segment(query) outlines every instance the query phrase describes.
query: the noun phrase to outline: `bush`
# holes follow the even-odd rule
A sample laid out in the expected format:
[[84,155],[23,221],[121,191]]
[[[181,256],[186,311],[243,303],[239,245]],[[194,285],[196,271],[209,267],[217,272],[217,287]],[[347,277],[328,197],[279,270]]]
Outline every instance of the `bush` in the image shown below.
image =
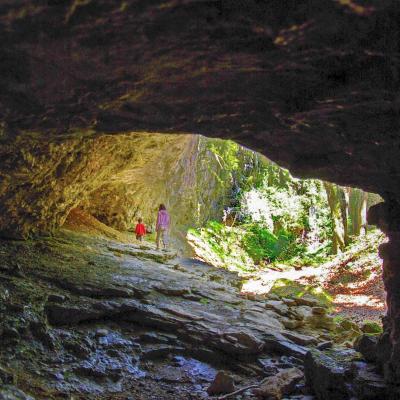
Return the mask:
[[266,259],[271,260],[275,259],[279,250],[280,245],[278,245],[278,238],[267,229],[261,226],[255,224],[250,226],[250,229],[247,229],[242,241],[243,246],[246,251],[256,264],[260,263],[261,261]]
[[305,245],[297,241],[294,234],[281,230],[275,235],[269,231],[266,227],[258,224],[252,224],[245,227],[246,232],[242,241],[242,246],[253,260],[257,264],[264,260],[271,262],[281,260],[286,260],[304,253],[305,249]]

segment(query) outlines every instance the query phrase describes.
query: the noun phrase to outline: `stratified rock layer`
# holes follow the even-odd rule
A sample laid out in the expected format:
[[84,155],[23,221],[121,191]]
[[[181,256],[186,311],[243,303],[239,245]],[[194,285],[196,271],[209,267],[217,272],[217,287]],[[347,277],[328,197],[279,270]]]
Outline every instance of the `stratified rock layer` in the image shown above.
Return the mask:
[[[193,260],[177,258],[174,252],[161,252],[146,244],[132,245],[63,230],[53,237],[34,241],[0,241],[1,260],[0,265],[0,384],[16,385],[39,399],[58,398],[79,393],[83,396],[107,399],[114,394],[151,399],[201,399],[220,368],[228,370],[237,378],[254,379],[263,374],[261,359],[268,360],[279,368],[286,368],[301,361],[297,357],[304,357],[306,349],[282,335],[283,327],[277,314],[264,308],[262,301],[250,301],[239,296],[237,275]],[[220,279],[215,281],[216,273]]]

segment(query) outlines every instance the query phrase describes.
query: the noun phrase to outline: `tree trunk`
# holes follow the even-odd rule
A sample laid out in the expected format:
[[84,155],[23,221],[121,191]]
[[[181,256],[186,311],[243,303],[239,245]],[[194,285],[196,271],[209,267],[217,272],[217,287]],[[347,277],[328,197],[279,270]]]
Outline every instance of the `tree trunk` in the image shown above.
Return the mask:
[[352,189],[350,196],[350,207],[351,229],[351,234],[357,236],[366,234],[367,224],[366,218],[367,212],[367,207],[368,193],[363,191],[360,189]]
[[349,228],[348,224],[349,218],[349,201],[350,191],[351,189],[347,187],[341,188],[338,186],[336,186],[337,193],[338,193],[341,210],[342,221],[343,225],[343,237],[345,246],[349,245]]
[[324,186],[326,191],[332,222],[333,227],[332,244],[332,250],[333,254],[343,251],[345,247],[345,234],[343,222],[341,202],[340,198],[341,196],[340,189],[338,186],[328,182],[324,182]]
[[367,232],[367,207],[368,197],[368,193],[363,191],[362,196],[362,200],[360,210],[360,220],[361,222],[360,235],[364,236]]

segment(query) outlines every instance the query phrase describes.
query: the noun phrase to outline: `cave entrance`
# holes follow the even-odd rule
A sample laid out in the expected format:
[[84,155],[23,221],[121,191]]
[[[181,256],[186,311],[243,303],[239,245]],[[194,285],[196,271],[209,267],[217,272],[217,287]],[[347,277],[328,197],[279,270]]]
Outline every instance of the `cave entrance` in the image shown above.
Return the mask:
[[[384,310],[384,295],[378,247],[384,239],[381,232],[366,223],[367,208],[381,201],[380,196],[355,188],[345,187],[315,179],[299,179],[260,154],[227,140],[206,138],[198,135],[134,134],[100,138],[89,150],[97,149],[98,154],[91,152],[87,165],[98,163],[99,153],[111,145],[112,151],[102,155],[110,165],[98,169],[91,188],[71,210],[64,224],[65,228],[101,235],[125,242],[154,246],[158,205],[162,203],[166,205],[172,221],[169,239],[170,248],[178,250],[181,256],[192,256],[210,265],[233,272],[245,280],[241,287],[242,295],[249,298],[271,294],[293,296],[303,292],[315,297],[336,310],[338,317],[349,317],[361,323],[367,318],[378,323]],[[139,218],[143,219],[147,232],[144,243],[137,243],[133,232]]]
[[[111,381],[129,383],[145,374],[174,383],[169,385],[173,398],[182,398],[171,371],[185,381],[199,383],[203,394],[214,378],[217,369],[227,369],[249,381],[257,374],[279,373],[281,367],[302,367],[309,348],[351,347],[356,338],[382,330],[379,318],[384,311],[382,282],[377,247],[384,239],[382,233],[366,224],[366,209],[380,199],[375,195],[321,181],[298,179],[263,156],[233,142],[190,135],[148,134],[121,134],[87,139],[69,139],[56,146],[33,138],[20,153],[12,148],[16,163],[9,173],[9,182],[19,182],[7,192],[8,227],[19,227],[22,234],[36,228],[38,234],[55,228],[54,235],[40,236],[31,241],[0,241],[0,252],[5,260],[0,269],[0,284],[6,318],[6,342],[11,344],[0,356],[0,365],[6,364],[19,341],[33,342],[47,351],[36,354],[41,363],[32,368],[32,357],[21,356],[17,363],[39,371],[51,384],[58,385],[60,378],[48,375],[48,359],[62,375],[67,389],[79,392],[81,380],[107,388]],[[164,203],[172,219],[169,251],[156,251],[154,241],[155,222],[159,203]],[[149,229],[144,242],[137,242],[132,231],[139,216]],[[193,368],[206,371],[200,378],[187,375]],[[21,377],[26,387],[35,377],[29,375]],[[71,364],[59,365],[60,355]],[[145,383],[146,391],[159,386]],[[25,304],[29,304],[32,314],[26,314]]]

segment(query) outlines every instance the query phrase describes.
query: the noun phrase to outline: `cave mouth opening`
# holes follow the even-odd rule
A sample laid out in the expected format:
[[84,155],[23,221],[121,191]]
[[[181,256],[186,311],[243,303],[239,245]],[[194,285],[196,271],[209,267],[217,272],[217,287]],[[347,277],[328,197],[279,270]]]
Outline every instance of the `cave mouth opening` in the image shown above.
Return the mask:
[[[264,295],[271,291],[275,279],[295,281],[303,277],[302,284],[331,285],[341,310],[371,305],[372,315],[375,320],[383,308],[383,294],[377,248],[383,239],[380,233],[367,226],[366,213],[368,207],[380,201],[378,195],[313,179],[303,180],[292,177],[289,172],[257,153],[230,141],[188,134],[129,133],[114,135],[103,135],[93,138],[69,138],[58,142],[40,140],[32,136],[24,137],[23,147],[19,141],[1,148],[11,167],[4,171],[2,197],[3,213],[0,219],[0,231],[8,236],[25,237],[31,233],[48,233],[61,227],[126,242],[134,241],[132,233],[138,218],[142,218],[148,229],[147,239],[154,243],[158,204],[165,203],[171,216],[170,246],[184,255],[191,255],[215,267],[224,268],[242,276],[242,294],[247,297]],[[306,269],[326,265],[324,271]],[[373,287],[380,289],[379,297],[374,294]],[[354,256],[358,251],[363,257]],[[340,267],[334,270],[329,265]],[[256,278],[248,279],[254,273]]]
[[[192,256],[215,267],[226,269],[240,276],[242,297],[252,298],[274,294],[297,295],[302,292],[315,296],[337,312],[337,317],[348,317],[360,323],[369,319],[379,323],[384,309],[384,296],[378,247],[384,239],[382,233],[366,223],[367,209],[381,200],[380,196],[355,188],[345,187],[314,179],[299,179],[258,153],[227,140],[206,138],[198,135],[129,134],[96,139],[92,146],[85,148],[89,155],[79,156],[91,172],[89,188],[70,209],[62,227],[68,229],[106,237],[123,242],[132,242],[142,246],[154,246],[158,205],[165,202],[172,221],[168,245],[184,256]],[[138,218],[142,218],[147,230],[144,243],[137,243],[133,234]],[[66,168],[67,176],[77,169]],[[57,172],[65,168],[58,165]]]
[[[382,329],[379,318],[384,311],[380,261],[376,249],[384,239],[382,233],[366,224],[366,209],[380,199],[373,194],[312,179],[300,180],[262,156],[231,141],[187,135],[133,133],[85,139],[67,139],[58,144],[26,140],[23,149],[9,148],[15,164],[7,170],[9,186],[2,222],[8,217],[8,227],[18,227],[14,234],[39,233],[35,240],[0,242],[0,252],[3,256],[0,285],[7,298],[5,302],[7,334],[39,341],[51,359],[58,348],[73,363],[66,367],[65,382],[73,388],[82,375],[89,379],[93,368],[96,380],[117,372],[106,369],[115,364],[124,376],[141,376],[148,360],[155,356],[157,375],[196,360],[220,368],[222,358],[248,363],[256,372],[262,358],[279,366],[289,354],[293,365],[304,357],[308,346],[331,346],[352,347],[354,340],[363,334],[380,333]],[[154,246],[154,224],[159,203],[165,203],[171,216],[171,249],[180,249],[182,253],[155,251]],[[139,216],[151,230],[144,242],[136,242],[132,230]],[[131,340],[143,347],[145,355],[136,355],[141,364],[125,356],[134,348]],[[27,303],[35,317],[26,327],[19,324]],[[98,363],[93,357],[94,349],[102,356]],[[84,354],[87,359],[79,361],[76,354]],[[176,356],[174,365],[169,365],[172,355]],[[0,353],[0,365],[6,363]],[[108,359],[117,355],[120,361]],[[23,356],[21,363],[30,364]],[[54,235],[39,235],[51,231]]]

